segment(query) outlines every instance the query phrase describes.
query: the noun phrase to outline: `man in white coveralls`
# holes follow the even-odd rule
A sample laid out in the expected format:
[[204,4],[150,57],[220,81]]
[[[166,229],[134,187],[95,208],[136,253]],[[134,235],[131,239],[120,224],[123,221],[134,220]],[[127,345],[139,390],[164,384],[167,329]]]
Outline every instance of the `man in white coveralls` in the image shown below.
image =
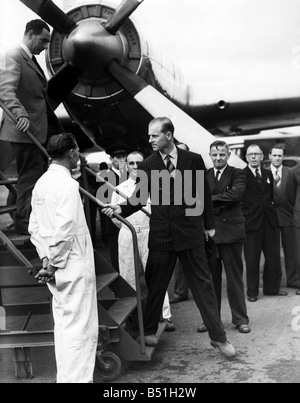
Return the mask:
[[[135,269],[134,265],[133,242],[131,234],[127,227],[121,224],[117,219],[113,219],[114,224],[120,229],[119,238],[119,266],[121,275],[132,288],[136,289]],[[139,211],[131,216],[127,219],[135,228],[137,233],[140,258],[144,269],[145,268],[148,260],[149,252],[148,246],[149,240],[150,220],[148,216],[141,211]],[[144,160],[144,156],[139,152],[133,152],[127,156],[127,168],[129,175],[129,179],[117,187],[117,189],[129,198],[133,195],[136,188],[137,173],[139,164]],[[176,330],[174,325],[171,320],[172,317],[168,293],[167,294],[164,302],[163,311],[163,319],[166,324],[166,332],[172,332]],[[116,193],[114,193],[112,197],[112,204],[116,205],[125,202],[125,199]],[[151,213],[150,199],[147,208],[147,210]]]
[[43,175],[34,188],[32,202],[32,211],[29,228],[32,242],[35,246],[43,263],[43,268],[37,276],[40,282],[47,283],[50,290],[53,295],[53,311],[55,326],[55,348],[57,367],[57,383],[92,383],[95,364],[98,336],[98,323],[95,266],[93,249],[90,234],[87,226],[78,184],[71,176],[71,170],[76,168],[79,157],[79,150],[75,138],[70,134],[61,134],[50,139],[47,149],[52,159],[52,163],[47,173]]

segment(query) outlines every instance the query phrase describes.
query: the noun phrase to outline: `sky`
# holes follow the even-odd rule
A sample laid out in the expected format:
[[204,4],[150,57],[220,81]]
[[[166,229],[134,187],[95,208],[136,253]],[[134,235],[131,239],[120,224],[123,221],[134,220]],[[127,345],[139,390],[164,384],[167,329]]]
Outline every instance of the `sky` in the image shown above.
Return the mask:
[[[213,93],[212,86],[222,83],[224,89],[233,82],[246,83],[270,81],[269,90],[275,81],[282,91],[288,87],[300,93],[296,79],[300,73],[300,0],[145,0],[133,17],[141,27],[145,39],[150,39],[153,44],[166,58],[170,58],[182,71],[188,83],[202,87],[205,92],[205,86],[209,85],[210,93]],[[0,0],[0,53],[20,42],[26,22],[36,16],[17,0]],[[82,4],[82,0],[66,0],[68,4]],[[253,96],[259,96],[260,89],[257,85]],[[57,4],[62,6],[64,0],[57,0]]]

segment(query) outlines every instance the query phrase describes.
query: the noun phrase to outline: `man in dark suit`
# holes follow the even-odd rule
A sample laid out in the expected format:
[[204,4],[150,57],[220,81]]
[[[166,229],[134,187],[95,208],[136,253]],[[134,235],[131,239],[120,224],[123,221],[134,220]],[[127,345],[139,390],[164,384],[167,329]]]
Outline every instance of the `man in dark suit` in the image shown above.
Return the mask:
[[26,135],[28,128],[41,144],[45,144],[49,134],[57,134],[63,130],[50,106],[47,97],[47,80],[35,57],[47,49],[50,41],[50,29],[46,23],[40,20],[34,20],[27,24],[22,44],[5,55],[4,67],[0,72],[0,98],[13,114],[18,122],[17,126],[5,113],[2,121],[0,133],[0,140],[10,142],[14,150],[16,158],[18,171],[18,185],[17,210],[15,220],[15,226],[17,233],[28,234],[28,228],[31,206],[32,191],[36,182],[43,174],[45,170],[45,161],[42,154]]
[[[295,241],[296,245],[295,249],[296,259],[297,274],[298,278],[298,282],[300,285],[300,164],[291,170],[291,176],[287,186],[287,196],[290,201],[294,207],[294,221]],[[296,295],[300,296],[300,289],[297,289]]]
[[[245,299],[245,295],[243,277],[243,270],[244,270],[242,257],[243,245],[246,239],[245,226],[245,219],[242,212],[241,203],[243,199],[246,188],[246,175],[244,171],[227,165],[231,154],[228,145],[222,141],[216,141],[211,146],[211,156],[214,166],[207,174],[207,178],[211,189],[216,225],[216,235],[214,240],[218,248],[219,256],[210,266],[213,276],[215,289],[218,301],[220,316],[221,314],[222,280],[222,275],[223,263],[226,273],[228,298],[232,314],[232,319],[233,323],[238,329],[240,333],[250,333],[249,321]],[[205,327],[201,326],[198,330],[200,333],[204,331]]]
[[248,148],[246,157],[249,164],[245,171],[247,179],[247,186],[243,201],[242,207],[246,222],[246,228],[247,240],[245,244],[245,255],[247,270],[248,300],[251,302],[256,302],[259,295],[260,263],[261,253],[264,252],[265,260],[264,273],[263,278],[264,282],[263,287],[264,295],[271,296],[287,296],[287,293],[280,291],[280,287],[282,275],[281,266],[278,217],[274,205],[274,198],[273,191],[274,182],[272,173],[268,170],[262,169],[261,165],[264,158],[262,151],[258,145],[253,145]]
[[279,221],[283,250],[284,250],[285,264],[287,280],[287,288],[293,288],[300,289],[300,283],[298,280],[296,258],[296,245],[294,229],[294,210],[292,202],[288,197],[292,174],[290,169],[283,166],[283,162],[285,154],[285,147],[277,145],[271,149],[269,157],[271,161],[271,170],[274,180],[274,201]]
[[[146,280],[149,291],[145,311],[144,323],[147,345],[156,346],[158,341],[156,335],[166,292],[174,270],[178,256],[182,263],[188,284],[191,290],[209,333],[213,346],[220,349],[221,353],[228,357],[234,357],[236,353],[234,348],[228,341],[219,315],[217,301],[205,251],[205,239],[215,235],[215,225],[210,190],[204,174],[205,168],[203,160],[200,155],[175,148],[174,140],[174,127],[169,118],[158,118],[151,122],[149,128],[149,140],[155,153],[140,164],[140,182],[135,193],[127,204],[119,206],[108,206],[104,211],[111,218],[115,212],[127,217],[138,211],[142,206],[146,204],[149,192],[151,196],[152,212],[150,224],[149,255],[146,271]],[[188,191],[193,191],[193,196],[198,196],[198,200],[191,203],[191,198],[187,197]],[[144,193],[143,202],[138,195]],[[184,189],[179,190],[178,182]],[[158,180],[161,175],[164,179]]]

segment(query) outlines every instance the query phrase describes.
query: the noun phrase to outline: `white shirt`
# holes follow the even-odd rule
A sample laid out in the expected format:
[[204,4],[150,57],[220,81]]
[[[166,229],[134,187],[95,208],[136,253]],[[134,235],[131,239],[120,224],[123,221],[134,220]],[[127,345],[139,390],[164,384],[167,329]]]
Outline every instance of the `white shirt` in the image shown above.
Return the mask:
[[282,164],[279,168],[277,168],[272,165],[271,164],[271,169],[274,179],[277,175],[277,171],[278,173],[278,174],[280,177],[281,179],[283,176],[283,168]]
[[217,172],[220,172],[219,179],[220,180],[224,172],[228,166],[227,164],[223,169],[218,169],[214,168],[215,179],[217,176]]
[[[142,211],[140,211],[127,218],[127,221],[135,227],[135,228],[142,227],[144,228],[149,227],[149,223],[150,221],[149,217],[145,215]],[[130,178],[127,181],[121,184],[117,187],[117,189],[129,198],[134,194],[136,187],[136,181]],[[112,200],[111,204],[116,205],[123,204],[126,200],[121,196],[116,193],[113,193]],[[147,208],[146,207],[149,212],[151,212],[150,202],[149,200]],[[122,227],[126,228],[128,227],[124,226]]]
[[255,177],[257,177],[257,169],[260,175],[261,176],[262,176],[262,172],[261,167],[257,168],[252,168],[249,164],[249,167]]
[[21,43],[21,47],[26,53],[30,58],[31,60],[33,57],[33,55],[29,48],[23,43]]
[[170,162],[171,161],[175,168],[176,170],[178,163],[178,150],[176,146],[174,144],[174,147],[171,153],[167,154],[160,152],[160,154],[163,160],[165,165],[167,166],[166,157],[169,155],[171,158]]

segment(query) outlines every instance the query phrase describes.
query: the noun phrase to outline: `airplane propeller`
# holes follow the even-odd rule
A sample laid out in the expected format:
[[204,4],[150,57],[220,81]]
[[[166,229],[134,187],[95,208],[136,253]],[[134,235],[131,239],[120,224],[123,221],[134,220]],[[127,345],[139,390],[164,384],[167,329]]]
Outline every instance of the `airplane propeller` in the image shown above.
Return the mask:
[[41,17],[45,21],[61,34],[68,34],[76,25],[75,21],[69,18],[59,7],[54,4],[52,0],[19,0],[35,13]]
[[[100,25],[93,21],[83,24],[77,24],[50,0],[20,0],[29,8],[36,13],[60,33],[66,35],[64,46],[65,64],[51,79],[49,85],[49,93],[57,106],[67,98],[78,82],[80,71],[85,79],[98,80],[105,71],[125,90],[153,117],[168,116],[173,119],[177,130],[176,136],[178,140],[185,142],[188,133],[190,143],[195,145],[195,151],[202,153],[207,166],[211,166],[211,160],[207,152],[202,152],[209,149],[210,144],[214,141],[214,136],[210,133],[158,91],[139,76],[126,67],[122,66],[119,61],[122,57],[122,52],[116,34],[126,21],[142,3],[145,0],[123,0],[114,14],[106,24]],[[245,163],[232,153],[232,162],[236,167],[245,168]]]
[[109,21],[105,24],[105,28],[110,34],[115,35],[117,32],[125,22],[141,4],[144,0],[123,0],[123,1],[117,9],[115,13]]

